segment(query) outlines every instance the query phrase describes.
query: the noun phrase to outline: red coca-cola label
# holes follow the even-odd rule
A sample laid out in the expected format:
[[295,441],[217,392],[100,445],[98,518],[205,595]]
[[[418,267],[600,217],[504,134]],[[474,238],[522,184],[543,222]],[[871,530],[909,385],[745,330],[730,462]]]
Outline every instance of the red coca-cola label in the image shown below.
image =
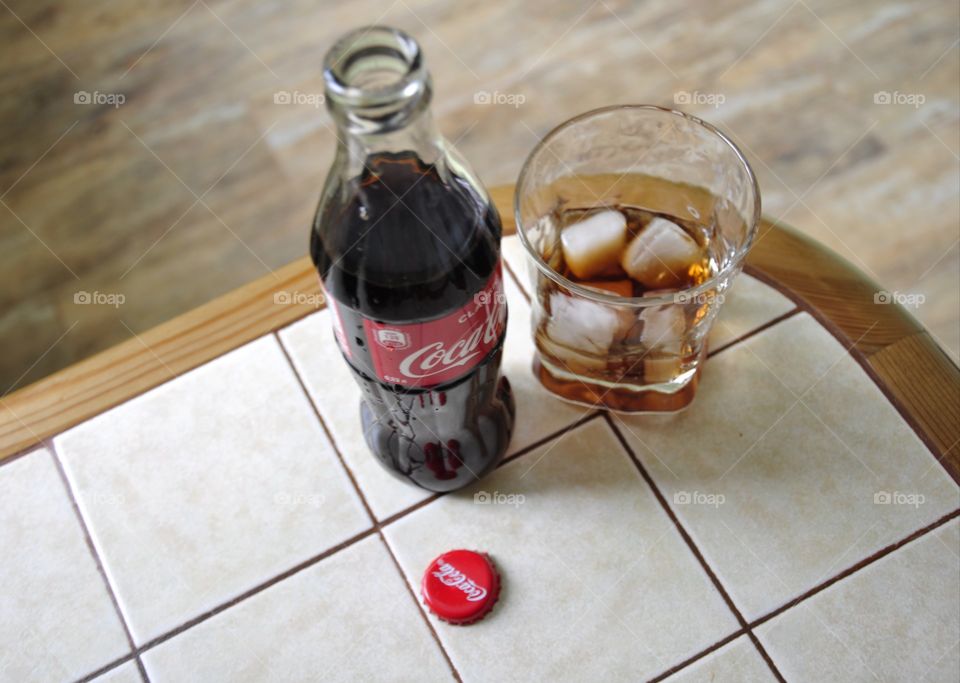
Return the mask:
[[429,387],[449,382],[468,373],[481,362],[498,343],[504,331],[507,311],[503,290],[501,268],[499,263],[487,284],[462,307],[449,315],[427,322],[407,324],[387,324],[365,319],[363,324],[375,373],[383,381],[409,387]]

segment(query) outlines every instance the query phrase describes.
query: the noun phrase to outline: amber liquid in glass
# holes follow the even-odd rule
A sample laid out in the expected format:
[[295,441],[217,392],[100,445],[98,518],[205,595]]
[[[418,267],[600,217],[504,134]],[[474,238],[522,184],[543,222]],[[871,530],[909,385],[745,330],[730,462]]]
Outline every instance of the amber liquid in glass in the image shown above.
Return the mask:
[[[692,401],[698,381],[697,360],[706,345],[692,342],[701,321],[711,310],[707,294],[689,298],[683,293],[715,276],[722,262],[722,240],[714,240],[715,225],[708,215],[704,223],[623,204],[611,206],[557,209],[552,218],[562,230],[601,212],[618,211],[626,218],[626,246],[659,218],[671,222],[674,233],[666,241],[651,242],[649,266],[638,280],[621,265],[622,256],[588,278],[579,278],[564,258],[564,249],[555,248],[547,263],[566,278],[585,287],[626,299],[623,304],[596,302],[543,277],[538,294],[546,312],[534,333],[539,355],[534,362],[534,372],[548,389],[564,399],[629,412],[666,412],[680,410]],[[663,261],[657,255],[657,245],[669,247],[670,239],[683,241],[676,227],[696,244],[695,255],[688,246],[683,256],[663,254]],[[667,297],[667,303],[643,307],[627,303],[626,298]]]

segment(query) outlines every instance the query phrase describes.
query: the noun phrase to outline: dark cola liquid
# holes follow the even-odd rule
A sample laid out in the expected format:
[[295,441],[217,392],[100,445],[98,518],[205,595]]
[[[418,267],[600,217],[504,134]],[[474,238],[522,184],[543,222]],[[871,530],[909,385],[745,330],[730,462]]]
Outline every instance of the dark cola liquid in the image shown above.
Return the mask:
[[414,153],[384,154],[368,157],[362,174],[348,182],[323,203],[311,236],[311,254],[329,296],[334,299],[343,332],[344,356],[363,392],[361,413],[367,445],[390,472],[431,491],[450,491],[470,484],[492,468],[506,451],[512,427],[515,408],[507,379],[499,377],[503,334],[481,362],[464,374],[438,385],[413,388],[381,380],[376,373],[364,320],[398,325],[439,320],[459,310],[483,291],[498,267],[501,224],[495,208],[484,200],[467,181],[455,175],[445,182],[434,166],[423,164]]

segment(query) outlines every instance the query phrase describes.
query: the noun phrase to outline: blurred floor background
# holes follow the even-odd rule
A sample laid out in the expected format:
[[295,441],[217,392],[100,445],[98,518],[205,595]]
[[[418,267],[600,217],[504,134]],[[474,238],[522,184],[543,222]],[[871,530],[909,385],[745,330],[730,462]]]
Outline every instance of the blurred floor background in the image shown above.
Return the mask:
[[[421,41],[435,84],[434,111],[439,124],[490,185],[513,182],[528,151],[552,126],[581,111],[613,103],[651,103],[687,109],[719,125],[743,147],[760,178],[765,212],[804,231],[845,256],[892,293],[913,294],[914,312],[955,360],[960,352],[960,19],[956,0],[664,0],[587,2],[234,0],[0,0],[0,394],[22,386],[305,255],[308,226],[336,142],[328,116],[309,96],[322,92],[321,59],[337,35],[360,24],[387,23],[409,31]],[[290,104],[274,102],[280,92],[297,93]]]

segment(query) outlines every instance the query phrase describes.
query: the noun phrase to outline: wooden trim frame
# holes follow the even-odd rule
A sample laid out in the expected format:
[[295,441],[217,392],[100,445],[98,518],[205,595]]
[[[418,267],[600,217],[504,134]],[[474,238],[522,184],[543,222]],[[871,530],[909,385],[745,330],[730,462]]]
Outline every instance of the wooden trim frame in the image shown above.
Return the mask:
[[[277,271],[161,325],[0,399],[0,461],[35,446],[44,440],[252,340],[275,331],[323,307],[318,279],[308,258],[303,258]],[[755,244],[747,260],[746,271],[784,293],[831,331],[860,363],[956,481],[960,482],[960,371],[922,326],[900,305],[874,301],[880,288],[842,258],[788,227],[764,220]],[[491,194],[503,217],[505,234],[515,233],[512,186],[495,187]]]

